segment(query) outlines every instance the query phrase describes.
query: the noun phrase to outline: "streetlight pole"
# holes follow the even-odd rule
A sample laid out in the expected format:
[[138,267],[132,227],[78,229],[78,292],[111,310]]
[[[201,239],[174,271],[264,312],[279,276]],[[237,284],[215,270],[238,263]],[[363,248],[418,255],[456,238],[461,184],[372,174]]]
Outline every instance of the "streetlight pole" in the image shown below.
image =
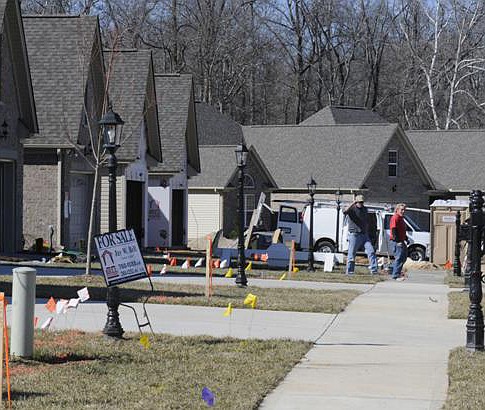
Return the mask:
[[337,213],[336,224],[336,233],[335,248],[335,252],[338,253],[339,251],[339,226],[340,220],[339,222],[340,216],[340,212],[341,206],[340,208],[341,202],[341,195],[342,195],[339,189],[338,189],[335,194],[336,200],[336,209]]
[[[117,229],[116,184],[116,175],[117,161],[115,153],[120,145],[122,128],[124,123],[120,116],[112,110],[111,105],[106,113],[98,123],[103,129],[104,147],[108,154],[108,160],[107,165],[109,176],[109,232],[115,232]],[[117,338],[121,338],[124,332],[119,320],[118,308],[120,303],[119,298],[119,288],[116,286],[108,286],[107,291],[107,305],[108,309],[107,320],[103,332],[106,336]]]
[[307,185],[310,198],[310,222],[309,233],[308,256],[308,264],[307,271],[311,272],[315,272],[314,265],[314,260],[313,249],[314,245],[313,240],[313,223],[314,217],[313,213],[314,205],[314,196],[316,189],[316,183],[312,177],[310,181]]
[[239,287],[246,287],[248,283],[245,272],[245,262],[244,235],[244,169],[246,165],[248,151],[246,146],[243,141],[235,150],[238,169],[238,221],[239,225],[238,234],[238,257],[237,262],[238,266],[236,279],[235,282]]
[[469,210],[470,208],[471,246],[472,250],[470,280],[470,289],[469,294],[470,304],[466,327],[467,331],[466,344],[467,351],[484,351],[484,318],[481,303],[483,295],[481,277],[482,277],[481,264],[482,250],[481,250],[484,222],[483,206],[484,204],[483,193],[479,190],[473,190],[470,195],[470,199]]

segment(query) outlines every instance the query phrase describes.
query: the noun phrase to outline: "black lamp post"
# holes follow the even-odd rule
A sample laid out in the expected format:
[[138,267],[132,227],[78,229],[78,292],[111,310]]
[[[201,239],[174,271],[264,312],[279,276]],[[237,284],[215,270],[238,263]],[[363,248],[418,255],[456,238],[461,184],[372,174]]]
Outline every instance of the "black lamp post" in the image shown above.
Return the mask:
[[[98,123],[102,128],[104,143],[103,147],[105,148],[108,154],[108,161],[107,166],[109,173],[109,232],[113,232],[117,230],[116,199],[116,174],[117,160],[115,154],[120,145],[122,130],[124,122],[118,114],[112,110],[110,105],[108,110]],[[116,286],[109,286],[107,290],[107,304],[108,308],[107,321],[103,330],[103,334],[110,337],[121,338],[124,332],[119,321],[118,307],[120,303],[119,298],[119,288]]]
[[473,190],[470,195],[470,205],[469,203],[471,233],[470,237],[472,250],[471,255],[470,289],[469,294],[470,304],[466,327],[467,331],[466,344],[467,350],[472,351],[484,351],[484,318],[481,303],[483,295],[481,277],[482,279],[481,265],[482,249],[482,242],[484,223],[483,204],[484,206],[483,192],[479,190]]
[[315,271],[314,267],[314,263],[313,246],[314,248],[313,239],[313,216],[314,200],[314,196],[316,189],[316,183],[312,177],[309,183],[307,183],[308,192],[310,196],[310,222],[309,233],[308,256],[308,264],[307,271],[311,272]]
[[243,287],[247,287],[247,279],[245,273],[245,261],[244,238],[244,167],[245,169],[248,154],[248,150],[243,141],[235,150],[238,169],[238,215],[239,219],[238,240],[238,267],[236,279],[235,281],[238,286]]
[[341,197],[342,195],[340,190],[339,189],[335,192],[336,206],[337,213],[336,224],[336,229],[335,252],[339,252],[339,221],[340,217],[341,201]]

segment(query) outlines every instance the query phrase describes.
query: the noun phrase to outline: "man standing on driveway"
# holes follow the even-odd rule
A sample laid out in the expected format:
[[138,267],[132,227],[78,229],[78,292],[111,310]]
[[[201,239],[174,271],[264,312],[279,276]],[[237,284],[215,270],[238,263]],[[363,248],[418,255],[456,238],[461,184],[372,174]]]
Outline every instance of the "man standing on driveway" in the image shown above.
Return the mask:
[[369,236],[369,226],[368,213],[367,209],[364,205],[364,199],[363,195],[357,195],[354,201],[344,212],[348,217],[348,241],[349,243],[348,250],[346,274],[350,275],[354,274],[355,266],[355,257],[358,250],[363,246],[368,257],[369,261],[369,269],[373,275],[378,273],[377,260],[374,249]]
[[390,223],[390,232],[391,230],[390,238],[394,245],[394,255],[395,259],[393,264],[392,279],[397,279],[401,276],[401,272],[403,265],[407,258],[407,248],[406,244],[407,240],[406,225],[403,217],[406,207],[405,203],[398,203],[395,208],[395,212],[391,218]]

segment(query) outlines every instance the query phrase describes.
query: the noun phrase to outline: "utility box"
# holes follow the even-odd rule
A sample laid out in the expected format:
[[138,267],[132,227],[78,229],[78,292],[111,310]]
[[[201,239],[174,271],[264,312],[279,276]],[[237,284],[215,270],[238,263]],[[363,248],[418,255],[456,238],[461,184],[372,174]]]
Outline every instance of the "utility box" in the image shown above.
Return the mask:
[[456,214],[458,210],[461,212],[461,224],[469,217],[469,200],[435,200],[430,207],[431,212],[430,221],[430,231],[431,235],[430,240],[431,244],[430,249],[430,259],[432,263],[444,265],[447,261],[453,262],[455,255],[456,225]]

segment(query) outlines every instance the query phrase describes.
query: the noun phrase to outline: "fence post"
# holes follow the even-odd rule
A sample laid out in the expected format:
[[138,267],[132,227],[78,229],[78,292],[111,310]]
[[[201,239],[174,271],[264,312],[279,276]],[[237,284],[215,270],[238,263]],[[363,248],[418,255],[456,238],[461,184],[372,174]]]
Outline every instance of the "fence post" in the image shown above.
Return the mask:
[[33,353],[34,323],[35,296],[36,276],[36,269],[25,267],[13,268],[12,303],[11,340],[11,355],[21,357],[32,357]]
[[470,290],[469,292],[470,304],[466,327],[467,331],[466,346],[469,351],[484,351],[484,323],[483,314],[481,306],[482,295],[481,268],[483,225],[483,207],[484,203],[482,190],[473,190],[470,195],[470,203],[469,207],[471,216],[470,218],[471,238],[471,257]]

